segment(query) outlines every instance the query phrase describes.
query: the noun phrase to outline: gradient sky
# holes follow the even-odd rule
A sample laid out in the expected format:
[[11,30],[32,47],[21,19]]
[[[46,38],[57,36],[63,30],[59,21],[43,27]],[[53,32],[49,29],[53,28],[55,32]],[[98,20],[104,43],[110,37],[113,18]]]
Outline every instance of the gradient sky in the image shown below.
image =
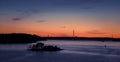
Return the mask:
[[0,33],[25,33],[36,34],[42,36],[72,36],[72,32],[74,29],[75,33],[75,36],[79,36],[96,37],[111,37],[113,33],[114,37],[120,37],[120,0],[0,0]]

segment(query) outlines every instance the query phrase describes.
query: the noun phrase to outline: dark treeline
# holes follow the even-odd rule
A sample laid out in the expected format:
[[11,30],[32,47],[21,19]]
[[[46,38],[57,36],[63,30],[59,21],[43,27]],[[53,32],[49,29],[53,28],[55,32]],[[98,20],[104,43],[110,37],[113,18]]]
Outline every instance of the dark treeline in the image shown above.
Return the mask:
[[19,43],[17,44],[22,43],[32,43],[37,41],[50,40],[76,40],[89,41],[104,41],[102,42],[107,41],[115,41],[120,42],[120,38],[115,38],[101,37],[42,37],[35,35],[28,34],[22,33],[11,33],[9,34],[0,34],[0,43]]
[[47,40],[44,38],[40,37],[36,35],[27,34],[23,33],[11,33],[9,34],[0,34],[0,43],[30,43],[43,40]]

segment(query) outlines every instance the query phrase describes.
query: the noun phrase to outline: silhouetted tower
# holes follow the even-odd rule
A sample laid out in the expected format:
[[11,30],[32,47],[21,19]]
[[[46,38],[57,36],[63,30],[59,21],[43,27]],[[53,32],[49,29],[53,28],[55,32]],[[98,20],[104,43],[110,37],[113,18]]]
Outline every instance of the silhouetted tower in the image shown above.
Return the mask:
[[49,35],[48,33],[48,37],[51,37]]
[[113,41],[114,37],[113,33],[112,35],[112,37],[111,41]]
[[112,33],[112,38],[114,38],[114,35]]
[[75,37],[75,31],[73,29],[73,37]]

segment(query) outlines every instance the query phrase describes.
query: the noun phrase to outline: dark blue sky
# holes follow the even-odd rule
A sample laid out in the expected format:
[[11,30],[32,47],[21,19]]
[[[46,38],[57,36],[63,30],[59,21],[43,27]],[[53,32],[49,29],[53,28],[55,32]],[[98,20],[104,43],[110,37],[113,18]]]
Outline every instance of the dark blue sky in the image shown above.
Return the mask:
[[34,12],[36,11],[37,13],[37,11],[42,13],[45,12],[45,13],[48,12],[55,12],[53,11],[57,12],[55,11],[60,12],[71,11],[75,12],[73,11],[77,12],[75,11],[80,12],[87,12],[98,13],[102,14],[100,13],[105,13],[107,12],[112,13],[116,13],[117,11],[117,14],[120,9],[119,5],[120,6],[119,2],[120,4],[120,0],[0,0],[0,10],[1,8],[0,12],[4,12],[4,13],[8,12],[6,13],[12,12],[10,13],[14,12],[14,13],[18,11],[18,12],[23,11]]

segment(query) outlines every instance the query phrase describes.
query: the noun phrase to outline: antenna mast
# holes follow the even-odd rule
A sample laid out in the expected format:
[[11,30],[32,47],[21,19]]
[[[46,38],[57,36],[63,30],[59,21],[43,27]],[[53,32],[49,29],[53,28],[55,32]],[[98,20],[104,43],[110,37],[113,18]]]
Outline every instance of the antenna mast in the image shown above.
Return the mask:
[[73,37],[75,37],[75,32],[73,28]]

